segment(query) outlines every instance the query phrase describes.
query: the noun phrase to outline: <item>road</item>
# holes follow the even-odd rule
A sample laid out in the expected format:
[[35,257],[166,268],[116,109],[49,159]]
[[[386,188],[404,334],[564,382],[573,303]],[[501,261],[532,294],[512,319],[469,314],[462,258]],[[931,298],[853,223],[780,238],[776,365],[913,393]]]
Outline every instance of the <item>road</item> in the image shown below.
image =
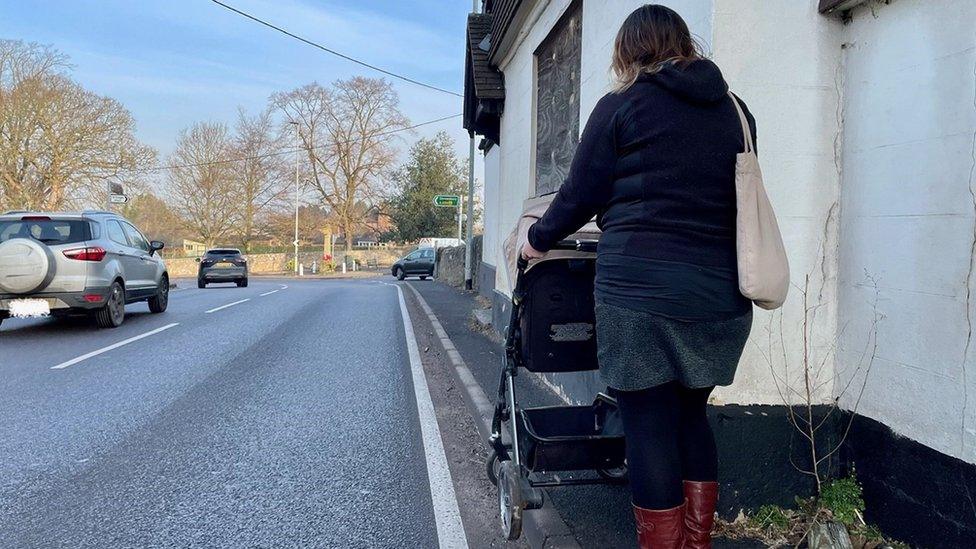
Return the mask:
[[448,511],[457,506],[448,470],[437,470],[437,423],[430,421],[429,399],[418,389],[417,371],[404,330],[404,317],[396,287],[376,281],[294,280],[253,279],[249,288],[222,286],[174,290],[167,313],[152,316],[144,304],[130,305],[122,328],[96,331],[86,319],[5,320],[0,330],[0,535],[2,547],[425,547],[450,546],[443,540],[465,536]]

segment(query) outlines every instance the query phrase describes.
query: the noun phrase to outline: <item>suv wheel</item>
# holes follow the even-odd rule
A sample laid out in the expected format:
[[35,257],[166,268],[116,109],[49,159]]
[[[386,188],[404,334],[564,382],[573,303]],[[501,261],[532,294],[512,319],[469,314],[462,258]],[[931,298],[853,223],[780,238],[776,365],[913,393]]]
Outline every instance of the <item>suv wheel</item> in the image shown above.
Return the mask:
[[206,282],[201,279],[198,279],[198,287],[199,289],[203,289],[206,288],[207,284]]
[[109,294],[106,305],[95,312],[95,318],[97,325],[101,328],[115,328],[121,325],[124,319],[125,313],[125,293],[123,287],[117,282],[113,282]]
[[395,277],[399,280],[404,280],[405,276],[403,269],[398,267],[395,272]]
[[169,283],[168,277],[163,276],[160,281],[158,290],[156,295],[148,299],[148,304],[149,308],[152,313],[161,313],[165,311],[168,305]]

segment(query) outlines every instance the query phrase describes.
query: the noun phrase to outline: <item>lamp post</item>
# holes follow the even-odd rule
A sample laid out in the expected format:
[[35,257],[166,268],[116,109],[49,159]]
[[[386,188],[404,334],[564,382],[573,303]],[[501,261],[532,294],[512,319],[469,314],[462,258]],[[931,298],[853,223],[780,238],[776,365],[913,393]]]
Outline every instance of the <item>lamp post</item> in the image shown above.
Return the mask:
[[294,125],[296,130],[296,152],[295,175],[295,212],[294,235],[294,272],[297,276],[299,272],[299,199],[301,143],[299,123],[295,121],[289,121],[289,123]]
[[[471,131],[469,141],[469,168],[467,197],[465,254],[464,271],[464,287],[469,290],[473,287],[472,273],[473,253],[472,249],[473,245],[474,213],[474,176],[475,154],[475,133]],[[472,0],[472,13],[478,13],[478,0]],[[461,213],[459,205],[459,219]]]

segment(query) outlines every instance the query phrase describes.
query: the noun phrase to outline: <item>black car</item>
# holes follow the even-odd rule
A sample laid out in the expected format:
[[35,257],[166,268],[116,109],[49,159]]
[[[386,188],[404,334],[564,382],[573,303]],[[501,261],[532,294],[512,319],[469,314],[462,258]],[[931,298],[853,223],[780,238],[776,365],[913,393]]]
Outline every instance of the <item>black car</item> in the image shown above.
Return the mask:
[[240,250],[229,248],[209,249],[203,257],[198,259],[199,263],[198,278],[198,288],[205,288],[210,282],[235,282],[238,287],[248,287],[248,271],[247,262]]
[[432,248],[422,248],[414,251],[394,263],[392,267],[392,273],[398,280],[402,280],[408,276],[418,276],[422,281],[429,276],[433,276],[435,261],[435,250]]

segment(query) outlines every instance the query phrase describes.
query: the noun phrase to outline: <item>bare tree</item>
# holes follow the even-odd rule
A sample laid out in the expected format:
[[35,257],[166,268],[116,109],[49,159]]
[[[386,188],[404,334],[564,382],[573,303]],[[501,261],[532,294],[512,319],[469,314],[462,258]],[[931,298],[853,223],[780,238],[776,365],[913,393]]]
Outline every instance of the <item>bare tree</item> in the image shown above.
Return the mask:
[[269,110],[254,116],[248,116],[242,109],[239,110],[233,147],[235,157],[242,159],[234,164],[236,179],[235,199],[238,204],[238,217],[241,245],[247,251],[256,236],[259,223],[267,221],[266,217],[269,211],[276,206],[289,188],[287,158],[279,153],[287,142],[275,123]]
[[0,206],[33,209],[54,209],[103,202],[110,183],[136,184],[140,169],[154,163],[155,151],[139,142],[134,135],[135,124],[131,114],[115,100],[92,93],[71,80],[64,73],[68,67],[65,56],[49,47],[9,40],[0,40]]
[[392,132],[406,128],[410,122],[398,109],[399,98],[388,81],[355,76],[349,80],[335,82],[331,90],[313,83],[286,93],[275,94],[271,99],[272,105],[281,110],[289,122],[298,124],[301,143],[308,160],[307,177],[331,212],[344,236],[346,249],[351,249],[355,232],[363,221],[357,215],[364,203],[370,205],[375,202],[382,184],[381,174],[391,167],[396,158]]
[[[833,345],[819,358],[813,353],[812,342],[816,313],[824,304],[811,287],[810,274],[804,277],[804,287],[795,287],[802,296],[803,317],[800,326],[802,338],[802,354],[795,369],[791,372],[789,359],[786,352],[783,313],[779,311],[776,318],[772,316],[766,328],[768,339],[766,351],[759,349],[770,370],[777,391],[786,408],[789,420],[795,432],[800,435],[807,456],[802,464],[797,462],[791,453],[791,463],[798,472],[813,478],[818,495],[829,475],[829,460],[841,449],[847,438],[860,405],[877,352],[878,327],[885,317],[878,311],[878,283],[869,275],[864,275],[875,290],[872,308],[874,313],[867,335],[864,347],[856,360],[841,371],[830,375],[825,372],[828,361],[836,355]],[[850,394],[853,400],[843,427],[836,438],[822,436],[821,429],[836,427],[830,420],[840,409],[840,400]],[[820,411],[824,393],[833,390],[833,394],[825,411]],[[841,373],[850,375],[843,386],[833,387],[833,383]],[[775,352],[774,333],[779,340],[780,352]]]
[[180,133],[175,150],[169,161],[168,191],[169,199],[191,230],[200,237],[209,248],[229,236],[238,219],[238,204],[235,189],[235,175],[233,164],[228,159],[232,158],[233,143],[226,126],[219,123],[198,123]]

